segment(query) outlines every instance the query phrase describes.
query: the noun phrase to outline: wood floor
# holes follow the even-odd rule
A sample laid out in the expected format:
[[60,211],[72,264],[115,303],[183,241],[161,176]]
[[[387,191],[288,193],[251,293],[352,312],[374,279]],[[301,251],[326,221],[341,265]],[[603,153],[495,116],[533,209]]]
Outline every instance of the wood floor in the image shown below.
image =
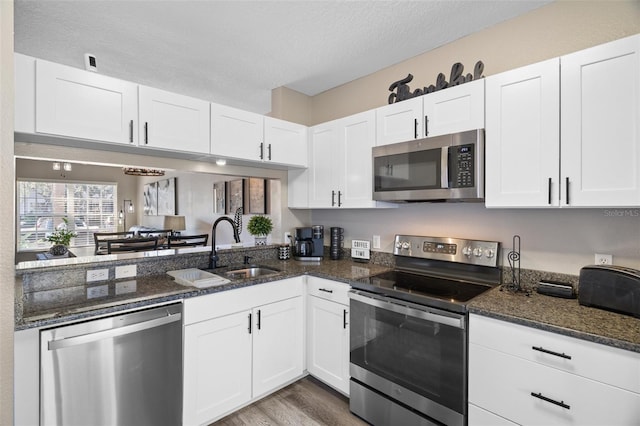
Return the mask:
[[368,424],[350,413],[348,399],[344,396],[311,377],[307,376],[273,394],[214,423],[215,426],[266,425],[326,425],[355,426],[366,425]]

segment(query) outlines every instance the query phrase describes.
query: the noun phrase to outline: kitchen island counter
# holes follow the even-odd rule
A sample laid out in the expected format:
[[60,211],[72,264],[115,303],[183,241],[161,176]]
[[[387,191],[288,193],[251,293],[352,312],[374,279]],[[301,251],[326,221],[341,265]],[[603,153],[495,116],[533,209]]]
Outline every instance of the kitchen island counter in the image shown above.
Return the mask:
[[599,309],[579,305],[578,299],[566,299],[542,295],[534,291],[527,294],[523,292],[516,293],[497,287],[473,299],[469,305],[469,312],[556,333],[640,353],[640,319]]

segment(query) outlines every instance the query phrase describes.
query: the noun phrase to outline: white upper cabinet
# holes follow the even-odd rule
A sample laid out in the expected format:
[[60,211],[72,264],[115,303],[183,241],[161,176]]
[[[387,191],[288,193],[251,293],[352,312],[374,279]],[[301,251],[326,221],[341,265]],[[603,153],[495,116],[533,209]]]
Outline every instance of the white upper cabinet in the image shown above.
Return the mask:
[[293,166],[307,167],[307,127],[302,125],[270,117],[264,117],[264,151],[263,160],[275,163]]
[[211,154],[233,158],[257,161],[261,161],[261,156],[263,152],[263,134],[264,118],[262,115],[218,104],[211,103]]
[[421,97],[417,97],[381,107],[376,109],[376,124],[377,134],[376,145],[379,146],[416,139],[422,137],[422,101]]
[[367,208],[391,206],[385,203],[378,203],[372,200],[372,148],[375,144],[375,111],[371,110],[315,126],[310,129],[310,150],[308,176],[309,190],[308,207],[315,208]]
[[560,90],[559,86],[560,62],[557,58],[488,77],[486,81],[486,169],[485,202],[487,207],[557,207],[559,203],[559,132]]
[[209,154],[209,102],[149,87],[139,86],[139,145],[171,150],[185,151],[198,153]]
[[454,133],[464,131],[485,128],[485,79],[476,80],[438,91],[423,96],[424,136],[428,137]]
[[640,34],[581,51],[561,57],[561,156],[562,160],[561,177],[563,183],[568,185],[561,193],[562,206],[583,207],[614,206],[640,206]]
[[137,84],[86,71],[37,59],[36,64],[35,94],[36,98],[35,132],[41,133],[107,142],[126,144],[136,144],[138,124]]
[[305,126],[222,105],[211,103],[211,154],[230,158],[299,167],[307,167],[307,130]]
[[375,109],[376,110],[377,132],[377,146],[469,130],[484,128],[484,79],[480,79]]

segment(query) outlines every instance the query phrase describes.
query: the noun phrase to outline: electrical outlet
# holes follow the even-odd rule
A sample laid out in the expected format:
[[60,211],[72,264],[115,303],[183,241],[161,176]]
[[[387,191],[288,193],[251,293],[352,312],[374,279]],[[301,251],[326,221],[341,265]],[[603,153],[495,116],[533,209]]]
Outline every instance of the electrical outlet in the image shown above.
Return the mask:
[[131,277],[135,277],[137,273],[137,267],[136,263],[131,265],[127,265],[117,266],[115,268],[115,279],[118,279]]
[[373,235],[373,242],[372,244],[374,249],[380,249],[381,245],[380,235]]
[[109,273],[109,269],[95,269],[93,270],[87,270],[86,275],[86,281],[89,282],[103,281],[108,280]]
[[284,233],[284,239],[283,243],[288,244],[292,241],[290,241],[291,236],[291,232],[287,231],[285,232]]
[[613,264],[612,259],[612,255],[608,254],[600,254],[596,253],[595,256],[595,264],[600,265],[611,265]]

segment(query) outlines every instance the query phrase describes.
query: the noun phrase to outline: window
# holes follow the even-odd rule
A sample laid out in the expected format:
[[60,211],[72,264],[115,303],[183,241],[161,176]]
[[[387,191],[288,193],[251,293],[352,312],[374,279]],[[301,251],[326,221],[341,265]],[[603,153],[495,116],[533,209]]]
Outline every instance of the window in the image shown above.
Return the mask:
[[52,244],[45,239],[54,229],[64,226],[63,218],[67,217],[69,228],[78,235],[71,240],[70,247],[93,246],[93,232],[113,232],[117,230],[116,212],[117,184],[32,181],[18,181],[17,196],[17,245],[18,251],[23,250],[49,248]]

